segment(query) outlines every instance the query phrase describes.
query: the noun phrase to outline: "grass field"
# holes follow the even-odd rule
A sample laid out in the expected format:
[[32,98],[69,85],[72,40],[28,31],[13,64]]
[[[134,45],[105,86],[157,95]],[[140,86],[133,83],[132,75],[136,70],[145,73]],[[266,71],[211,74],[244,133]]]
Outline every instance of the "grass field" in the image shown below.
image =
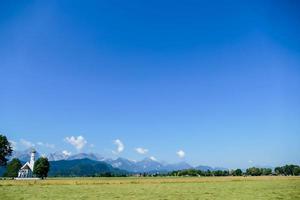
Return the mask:
[[0,199],[6,200],[15,199],[28,199],[32,200],[43,199],[71,199],[75,200],[80,199],[96,199],[111,200],[109,199],[132,200],[163,200],[186,199],[190,200],[201,199],[220,199],[224,200],[241,199],[268,199],[272,200],[277,199],[300,199],[300,177],[208,177],[190,178],[185,178],[84,178],[62,179],[53,179],[33,181],[26,181],[4,180],[0,180]]

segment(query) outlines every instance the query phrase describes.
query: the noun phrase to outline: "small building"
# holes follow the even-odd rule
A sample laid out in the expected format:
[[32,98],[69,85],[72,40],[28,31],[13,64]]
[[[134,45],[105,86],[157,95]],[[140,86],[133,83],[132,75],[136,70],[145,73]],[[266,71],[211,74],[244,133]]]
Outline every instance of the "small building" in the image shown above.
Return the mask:
[[33,148],[32,150],[30,160],[30,161],[25,163],[21,168],[18,173],[18,178],[22,179],[25,178],[33,178],[33,172],[35,161],[35,156],[36,152]]

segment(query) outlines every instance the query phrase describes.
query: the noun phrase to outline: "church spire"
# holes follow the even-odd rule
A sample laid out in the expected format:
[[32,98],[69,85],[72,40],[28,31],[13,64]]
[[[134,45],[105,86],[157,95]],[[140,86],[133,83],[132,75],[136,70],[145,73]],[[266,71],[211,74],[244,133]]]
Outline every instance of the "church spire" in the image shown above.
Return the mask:
[[34,149],[32,149],[31,154],[30,164],[33,166],[35,161],[35,156],[36,150]]

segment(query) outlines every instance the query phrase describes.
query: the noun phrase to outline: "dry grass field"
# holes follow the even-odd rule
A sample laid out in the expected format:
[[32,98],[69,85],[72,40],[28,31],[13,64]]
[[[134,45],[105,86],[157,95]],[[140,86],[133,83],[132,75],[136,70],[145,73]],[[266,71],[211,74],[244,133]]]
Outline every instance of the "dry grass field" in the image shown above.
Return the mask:
[[45,199],[53,199],[57,200],[62,199],[99,199],[108,200],[112,199],[133,200],[154,200],[159,199],[164,200],[185,199],[189,200],[204,199],[218,199],[222,200],[243,199],[268,199],[272,200],[277,199],[289,199],[300,200],[300,177],[213,177],[177,178],[171,177],[169,178],[80,178],[52,179],[32,181],[0,180],[0,188],[1,200],[20,199],[28,199],[32,200]]

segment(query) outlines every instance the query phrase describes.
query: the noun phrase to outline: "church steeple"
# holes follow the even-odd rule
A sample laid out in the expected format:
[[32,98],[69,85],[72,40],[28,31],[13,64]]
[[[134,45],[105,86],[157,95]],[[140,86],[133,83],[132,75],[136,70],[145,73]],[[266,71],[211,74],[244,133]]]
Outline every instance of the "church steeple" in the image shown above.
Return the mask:
[[35,159],[35,155],[36,151],[35,149],[32,149],[31,154],[30,164],[33,166],[34,166]]

